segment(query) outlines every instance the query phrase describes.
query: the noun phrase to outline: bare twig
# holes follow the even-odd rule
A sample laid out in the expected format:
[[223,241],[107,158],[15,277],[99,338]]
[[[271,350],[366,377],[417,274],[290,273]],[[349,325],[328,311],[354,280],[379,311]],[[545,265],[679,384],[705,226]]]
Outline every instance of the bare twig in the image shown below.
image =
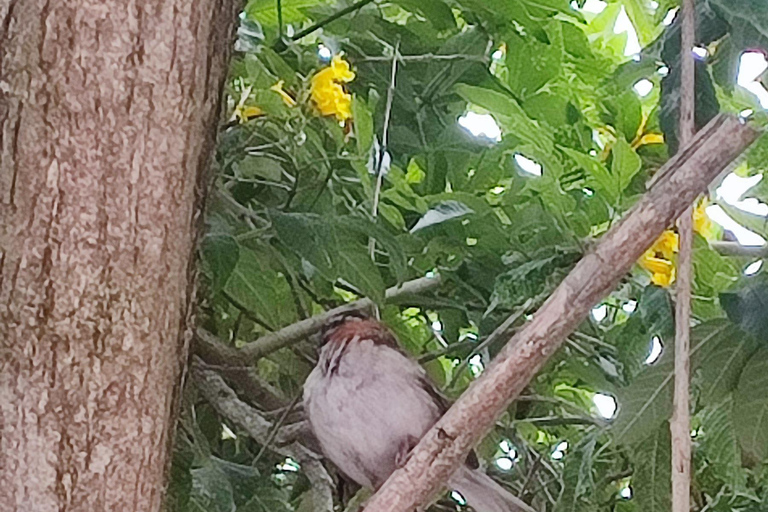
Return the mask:
[[[209,363],[225,365],[246,366],[251,365],[260,358],[270,353],[302,340],[320,331],[323,325],[332,317],[340,313],[351,310],[364,310],[372,308],[374,304],[370,299],[364,298],[327,311],[296,323],[274,332],[263,336],[239,349],[232,348],[222,343],[213,335],[199,329],[195,340],[195,351]],[[388,289],[384,297],[389,301],[411,295],[415,295],[432,290],[440,284],[439,276],[416,279]]]
[[454,371],[451,381],[446,385],[445,390],[452,390],[462,372],[467,368],[470,359],[476,355],[482,352],[493,343],[504,337],[508,336],[513,326],[519,319],[522,315],[526,313],[533,303],[533,299],[530,298],[521,306],[480,343],[479,343]]
[[252,462],[252,466],[255,466],[258,461],[275,438],[289,415],[296,405],[302,396],[302,392],[298,392],[289,405],[283,412],[277,422],[275,422],[269,434]]
[[[690,512],[691,450],[690,425],[690,336],[693,228],[692,221],[693,211],[691,201],[682,216],[678,220],[679,246],[676,293],[675,333],[674,396],[673,414],[670,424],[672,448],[672,512]],[[681,48],[680,111],[678,132],[681,146],[687,145],[695,136],[695,63],[692,52],[695,41],[695,0],[682,0]]]
[[[413,62],[421,62],[428,63],[438,61],[465,61],[488,62],[489,59],[483,55],[458,54],[445,55],[430,53],[415,55],[400,55],[398,60],[404,63]],[[375,62],[390,61],[391,57],[385,56],[366,56],[355,61],[360,63],[369,62]]]
[[[202,395],[218,413],[235,423],[257,442],[263,445],[267,444],[272,428],[271,423],[262,417],[257,411],[240,400],[235,393],[215,371],[205,368],[197,358],[191,366],[191,374]],[[274,446],[269,447],[271,451],[296,460],[309,480],[312,487],[313,497],[313,510],[321,512],[333,512],[333,482],[321,462],[321,456],[297,441],[285,439],[281,434],[276,434]]]
[[491,427],[512,399],[517,396],[565,339],[587,316],[594,304],[611,292],[642,254],[723,169],[749,146],[759,134],[732,116],[718,116],[696,136],[693,141],[666,164],[669,171],[632,209],[623,220],[608,231],[593,251],[585,255],[534,316],[514,337],[485,371],[422,439],[413,451],[404,467],[394,472],[367,504],[366,512],[404,512],[418,509],[434,497],[473,447]]
[[321,20],[307,28],[295,34],[291,39],[291,41],[297,41],[316,31],[334,21],[346,15],[361,9],[375,0],[361,0]]
[[[382,141],[375,167],[376,181],[371,212],[374,219],[378,216],[378,209],[385,170],[383,166],[384,159],[387,154],[388,136],[391,113],[395,90],[396,82],[397,64],[399,56],[399,40],[395,46],[392,58],[390,82],[388,86],[384,117],[384,122],[382,132]],[[369,251],[371,259],[375,260],[375,238],[371,237],[369,240]]]
[[737,242],[717,241],[715,242],[710,242],[710,248],[714,250],[720,254],[725,256],[744,257],[764,258],[768,257],[768,245],[756,246],[744,246]]

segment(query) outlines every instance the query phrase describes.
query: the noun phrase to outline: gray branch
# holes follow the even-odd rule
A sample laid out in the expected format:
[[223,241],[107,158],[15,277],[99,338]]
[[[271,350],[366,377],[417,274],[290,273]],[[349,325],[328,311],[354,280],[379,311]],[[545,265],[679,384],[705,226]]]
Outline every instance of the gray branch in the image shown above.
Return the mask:
[[[235,393],[216,372],[205,367],[199,360],[194,360],[191,369],[191,375],[202,395],[217,412],[237,425],[259,444],[266,445],[273,425],[254,409],[239,399]],[[320,455],[306,447],[297,440],[289,436],[290,432],[282,430],[274,436],[274,442],[268,447],[271,451],[296,460],[312,485],[313,510],[320,512],[333,512],[333,481],[322,464]]]
[[[246,366],[254,364],[260,358],[275,351],[300,341],[320,331],[322,327],[329,319],[338,314],[346,311],[371,309],[375,304],[370,299],[364,298],[344,305],[295,323],[277,331],[263,336],[239,349],[233,348],[219,341],[214,335],[198,328],[195,344],[195,351],[208,362],[214,364],[230,364],[236,366]],[[415,295],[429,291],[437,287],[440,283],[440,276],[419,278],[387,289],[385,297],[388,301],[410,295]]]

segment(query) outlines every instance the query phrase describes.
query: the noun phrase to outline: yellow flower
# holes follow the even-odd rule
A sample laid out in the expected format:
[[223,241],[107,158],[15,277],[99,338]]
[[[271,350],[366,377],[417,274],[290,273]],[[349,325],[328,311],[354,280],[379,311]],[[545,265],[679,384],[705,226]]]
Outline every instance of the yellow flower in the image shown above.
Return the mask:
[[659,254],[666,259],[671,259],[679,250],[679,236],[674,232],[670,230],[666,230],[662,234],[656,241],[651,248],[652,251]]
[[642,256],[638,262],[641,267],[651,273],[651,282],[657,286],[668,287],[675,281],[675,265],[672,260],[674,256],[679,250],[679,238],[677,234],[670,230],[666,230]]
[[333,72],[335,80],[346,83],[351,82],[355,77],[355,73],[351,71],[349,63],[344,60],[337,54],[332,60],[331,65],[331,69]]
[[319,71],[312,77],[311,82],[310,94],[313,101],[322,115],[335,115],[338,121],[345,121],[351,117],[352,96],[344,90],[342,83],[347,83],[355,79],[355,74],[351,70],[349,64],[339,56],[335,56],[329,66]]
[[695,232],[706,238],[712,238],[714,235],[714,226],[706,213],[706,209],[709,203],[706,197],[698,202],[693,211],[693,227]]
[[281,80],[269,88],[271,90],[279,94],[282,98],[285,104],[292,107],[296,105],[296,101],[283,89],[284,82],[285,81]]

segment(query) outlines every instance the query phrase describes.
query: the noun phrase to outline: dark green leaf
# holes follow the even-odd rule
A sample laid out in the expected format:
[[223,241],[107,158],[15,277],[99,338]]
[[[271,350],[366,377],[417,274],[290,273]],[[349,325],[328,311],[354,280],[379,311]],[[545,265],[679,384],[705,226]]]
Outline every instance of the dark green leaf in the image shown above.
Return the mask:
[[743,451],[758,461],[765,461],[768,457],[768,395],[765,391],[768,387],[768,349],[763,349],[752,356],[743,371],[734,398],[734,406],[733,415],[736,432]]
[[202,244],[202,253],[204,260],[212,272],[212,293],[217,293],[225,286],[238,262],[239,256],[239,246],[236,240],[231,235],[215,235],[211,234],[204,238]]
[[634,451],[635,457],[635,473],[632,481],[634,498],[643,512],[668,512],[671,508],[671,439],[669,425],[665,422],[653,430],[650,436],[637,445]]

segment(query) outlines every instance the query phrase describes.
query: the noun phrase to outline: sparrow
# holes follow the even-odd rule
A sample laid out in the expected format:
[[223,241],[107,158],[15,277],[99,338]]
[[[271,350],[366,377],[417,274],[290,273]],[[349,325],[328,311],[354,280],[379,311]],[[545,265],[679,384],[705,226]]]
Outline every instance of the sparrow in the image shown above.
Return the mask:
[[[304,407],[310,425],[325,455],[343,474],[363,487],[377,490],[396,469],[404,465],[412,449],[448,408],[449,404],[437,390],[422,367],[401,349],[395,336],[384,324],[358,311],[350,311],[331,318],[323,328],[318,362],[306,380],[303,391]],[[449,487],[459,492],[476,512],[536,512],[530,506],[510,493],[479,469],[476,457],[473,452],[449,482]]]

